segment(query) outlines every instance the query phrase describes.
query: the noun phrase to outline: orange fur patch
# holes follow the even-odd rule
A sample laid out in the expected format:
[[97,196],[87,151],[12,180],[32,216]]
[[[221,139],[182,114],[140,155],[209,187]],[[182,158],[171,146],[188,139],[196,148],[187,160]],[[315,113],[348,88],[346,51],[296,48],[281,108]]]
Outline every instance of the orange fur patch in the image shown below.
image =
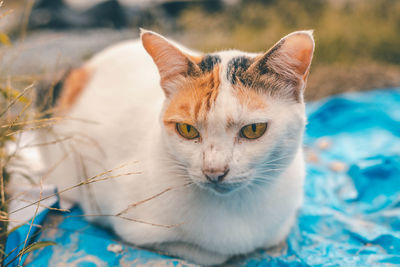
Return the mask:
[[172,96],[171,101],[165,111],[163,119],[165,125],[174,128],[176,122],[182,122],[194,125],[205,122],[208,113],[214,104],[218,94],[218,89],[220,84],[219,77],[219,67],[217,64],[212,71],[205,73],[198,77],[187,78],[183,84],[183,86],[177,93]]
[[198,64],[202,61],[203,57],[204,56],[197,56],[186,54],[185,55],[186,57],[190,59],[193,63]]
[[85,87],[90,77],[90,71],[86,68],[82,67],[77,69],[73,69],[66,78],[62,90],[61,95],[58,101],[58,107],[62,112],[68,109],[74,104]]

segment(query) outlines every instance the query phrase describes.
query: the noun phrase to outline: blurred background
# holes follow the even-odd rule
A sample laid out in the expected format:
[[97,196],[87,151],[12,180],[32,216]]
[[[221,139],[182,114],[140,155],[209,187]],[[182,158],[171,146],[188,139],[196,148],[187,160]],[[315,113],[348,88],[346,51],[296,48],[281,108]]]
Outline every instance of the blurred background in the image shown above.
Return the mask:
[[316,50],[306,95],[306,100],[315,100],[335,93],[400,86],[400,1],[392,0],[253,0],[118,0],[4,0],[1,8],[0,21],[0,52],[2,59],[0,63],[2,81],[7,77],[11,76],[29,79],[37,79],[44,75],[50,76],[59,70],[78,65],[99,50],[118,41],[138,37],[138,27],[154,30],[178,41],[189,47],[206,52],[231,48],[255,52],[265,51],[283,36],[295,30],[315,29]]

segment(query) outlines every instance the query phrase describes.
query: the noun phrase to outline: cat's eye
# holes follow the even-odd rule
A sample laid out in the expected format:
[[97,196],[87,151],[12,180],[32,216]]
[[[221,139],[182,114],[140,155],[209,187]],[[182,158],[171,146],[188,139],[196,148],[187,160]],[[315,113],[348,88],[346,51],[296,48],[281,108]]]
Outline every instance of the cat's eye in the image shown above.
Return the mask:
[[267,128],[267,123],[254,123],[244,126],[240,131],[240,136],[249,139],[256,139],[262,136],[265,132]]
[[198,130],[194,127],[191,125],[184,123],[176,123],[176,128],[178,133],[183,137],[187,139],[194,139],[199,137],[200,136]]

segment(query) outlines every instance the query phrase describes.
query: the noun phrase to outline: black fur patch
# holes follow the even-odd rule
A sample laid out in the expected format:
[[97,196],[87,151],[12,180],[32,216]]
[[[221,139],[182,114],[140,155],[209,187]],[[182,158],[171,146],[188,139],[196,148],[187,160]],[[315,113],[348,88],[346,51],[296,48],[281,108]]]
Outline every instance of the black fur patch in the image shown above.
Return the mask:
[[49,118],[52,114],[48,112],[55,107],[60,96],[64,86],[64,82],[71,72],[72,68],[62,71],[59,73],[53,75],[57,78],[46,78],[40,81],[37,87],[36,96],[35,107],[40,111],[44,113],[43,118]]
[[218,65],[221,61],[221,58],[217,55],[206,55],[198,65],[200,68],[202,72],[208,72],[212,71],[212,70],[217,63]]
[[249,57],[243,56],[239,56],[241,57],[236,57],[231,59],[228,64],[227,67],[227,78],[232,84],[236,84],[236,83],[238,79],[243,83],[245,83],[245,78],[243,74],[244,74],[252,63],[253,59]]
[[187,74],[189,76],[195,77],[200,75],[200,73],[199,69],[197,65],[191,61],[188,61],[188,66],[186,75]]
[[261,60],[259,60],[259,64],[258,64],[257,68],[259,71],[260,75],[263,75],[274,71],[269,68],[268,65],[268,61],[271,56],[278,50],[280,49],[283,44],[284,44],[285,40],[282,40],[277,44],[269,51],[265,54]]

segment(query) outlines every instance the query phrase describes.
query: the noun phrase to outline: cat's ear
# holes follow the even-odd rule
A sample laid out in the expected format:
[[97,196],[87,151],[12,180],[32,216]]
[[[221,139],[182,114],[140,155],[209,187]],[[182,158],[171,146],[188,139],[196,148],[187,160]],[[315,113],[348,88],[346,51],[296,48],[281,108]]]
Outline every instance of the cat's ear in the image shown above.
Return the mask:
[[257,60],[256,64],[261,72],[268,72],[269,69],[276,72],[279,74],[284,74],[288,71],[295,75],[299,75],[304,79],[306,79],[308,74],[314,50],[314,44],[313,31],[297,31],[286,36],[278,42],[268,51]]
[[159,34],[141,29],[141,39],[144,47],[155,63],[158,68],[161,80],[161,85],[167,97],[174,93],[175,88],[174,84],[174,80],[178,79],[179,76],[186,76],[193,72],[198,71],[197,61],[201,61],[201,56],[190,55]]
[[[304,87],[305,83],[307,79],[313,55],[315,45],[312,30],[308,31],[300,31],[294,32],[284,37],[278,42],[268,51],[264,54],[258,57],[254,63],[250,66],[249,71],[254,73],[261,74],[275,73],[287,80],[295,82],[300,81],[299,87]],[[296,88],[298,93],[302,93],[303,88]]]

